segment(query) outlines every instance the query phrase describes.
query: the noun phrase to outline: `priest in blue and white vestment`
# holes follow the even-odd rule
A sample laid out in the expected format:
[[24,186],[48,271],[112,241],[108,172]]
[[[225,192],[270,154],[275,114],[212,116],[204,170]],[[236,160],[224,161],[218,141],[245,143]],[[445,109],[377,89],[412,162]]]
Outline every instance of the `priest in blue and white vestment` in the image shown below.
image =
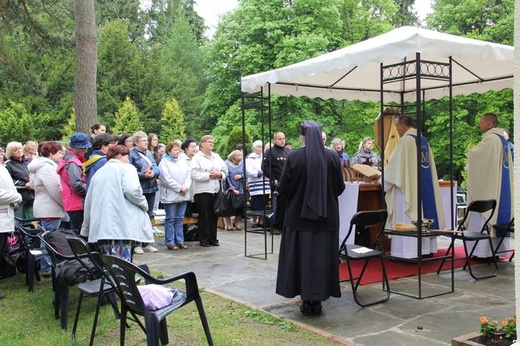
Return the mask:
[[[413,126],[412,120],[409,116],[401,115],[398,120],[396,126],[398,132],[401,137],[392,153],[384,172],[384,188],[386,192],[385,199],[389,216],[387,223],[388,228],[395,229],[395,223],[402,223],[409,224],[418,218],[417,149],[416,141],[417,131]],[[426,138],[421,137],[421,170],[422,206],[423,218],[435,220],[431,229],[444,229],[444,215],[436,167],[433,155]],[[418,258],[418,238],[392,235],[391,244],[391,256],[403,258]],[[422,256],[437,252],[437,237],[424,237],[422,241]]]
[[[468,190],[468,204],[475,200],[495,199],[498,203],[494,214],[490,222],[490,231],[493,224],[508,224],[513,216],[514,201],[513,196],[513,163],[510,150],[504,137],[504,129],[498,127],[498,117],[492,113],[486,113],[481,117],[480,128],[482,135],[482,141],[471,149],[467,156]],[[486,258],[491,256],[491,251],[487,242],[480,241],[474,253],[476,257]],[[499,241],[496,237],[505,236],[504,240],[499,251],[510,250],[509,234],[500,234],[496,235],[492,232],[494,248]],[[479,215],[469,218],[469,226],[471,230],[480,229],[485,219]]]

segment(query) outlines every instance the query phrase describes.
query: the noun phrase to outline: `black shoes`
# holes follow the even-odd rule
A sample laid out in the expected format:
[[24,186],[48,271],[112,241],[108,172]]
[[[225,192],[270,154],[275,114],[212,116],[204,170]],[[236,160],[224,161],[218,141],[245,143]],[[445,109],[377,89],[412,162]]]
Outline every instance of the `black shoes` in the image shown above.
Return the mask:
[[303,301],[302,305],[300,306],[300,310],[302,314],[312,316],[317,316],[321,314],[322,312],[322,306],[320,301]]
[[200,246],[202,247],[219,246],[219,242],[217,239],[216,241],[212,241],[206,242],[207,241],[200,242]]

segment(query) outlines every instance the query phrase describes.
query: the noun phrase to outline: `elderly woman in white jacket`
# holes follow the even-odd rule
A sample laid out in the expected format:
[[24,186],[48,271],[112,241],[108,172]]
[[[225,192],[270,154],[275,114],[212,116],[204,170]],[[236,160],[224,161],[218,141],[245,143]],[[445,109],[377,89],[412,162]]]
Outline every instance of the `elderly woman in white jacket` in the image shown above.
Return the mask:
[[65,216],[62,197],[62,190],[59,176],[56,171],[57,169],[57,164],[63,156],[63,149],[60,143],[52,141],[46,141],[39,144],[39,152],[40,156],[34,159],[28,164],[28,172],[34,175],[32,184],[35,191],[35,198],[33,206],[33,213],[35,218],[41,218],[41,225],[47,230],[53,230],[59,228],[61,223],[61,219]]
[[[29,172],[34,175],[32,184],[35,192],[35,197],[33,205],[33,211],[34,217],[41,219],[40,224],[45,230],[52,231],[60,227],[62,218],[65,216],[64,206],[62,198],[62,188],[59,175],[57,173],[57,163],[63,158],[63,149],[60,143],[53,141],[45,141],[39,144],[39,157],[33,159],[27,167]],[[40,258],[40,270],[42,276],[51,276],[51,258],[46,255]],[[41,248],[45,249],[42,243]]]
[[3,164],[0,164],[0,265],[3,263],[5,256],[7,244],[7,238],[14,230],[14,204],[19,204],[22,200],[22,196],[18,193],[9,173]]
[[160,172],[160,200],[164,207],[165,211],[165,237],[166,245],[169,250],[187,249],[187,245],[184,242],[184,237],[183,220],[186,209],[187,203],[190,199],[191,173],[190,166],[187,161],[180,155],[182,151],[181,147],[182,143],[179,139],[167,144],[165,154],[159,165]]
[[216,193],[221,189],[221,180],[225,181],[228,171],[227,167],[222,159],[218,154],[213,152],[214,140],[212,136],[208,135],[204,135],[201,139],[200,144],[201,150],[193,156],[191,163],[194,199],[199,212],[198,221],[199,232],[198,233],[200,245],[204,247],[215,246],[219,246],[219,242],[217,238],[217,225],[218,217],[213,210],[213,205]]
[[107,163],[95,173],[92,179],[85,202],[84,220],[81,232],[81,236],[88,236],[88,242],[97,243],[102,253],[119,257],[131,262],[133,242],[153,242],[154,240],[151,223],[147,213],[148,203],[143,193],[135,167],[129,164],[128,157],[129,149],[121,144],[110,148],[107,154]]

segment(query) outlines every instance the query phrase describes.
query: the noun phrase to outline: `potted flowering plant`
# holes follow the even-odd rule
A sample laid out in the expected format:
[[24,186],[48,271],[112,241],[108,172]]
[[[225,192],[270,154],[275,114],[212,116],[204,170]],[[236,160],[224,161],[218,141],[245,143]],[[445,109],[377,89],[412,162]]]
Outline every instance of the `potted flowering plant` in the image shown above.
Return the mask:
[[480,319],[480,328],[478,333],[472,333],[452,339],[452,345],[464,346],[468,345],[482,345],[505,346],[511,346],[516,340],[516,317],[510,317],[504,320],[499,324],[497,320],[492,320],[486,316],[482,316]]
[[510,317],[506,320],[501,321],[500,328],[497,320],[492,321],[486,316],[482,316],[480,319],[481,324],[480,331],[482,335],[488,338],[491,338],[495,336],[501,336],[506,339],[512,341],[516,340],[516,317]]

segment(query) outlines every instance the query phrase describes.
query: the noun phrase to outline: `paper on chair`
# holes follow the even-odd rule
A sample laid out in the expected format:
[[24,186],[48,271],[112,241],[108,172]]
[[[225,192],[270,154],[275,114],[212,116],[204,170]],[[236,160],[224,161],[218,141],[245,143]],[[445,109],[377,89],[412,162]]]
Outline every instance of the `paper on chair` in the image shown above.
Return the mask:
[[356,248],[351,250],[351,251],[356,253],[361,254],[367,253],[373,251],[372,249],[364,247],[359,247],[361,248]]

